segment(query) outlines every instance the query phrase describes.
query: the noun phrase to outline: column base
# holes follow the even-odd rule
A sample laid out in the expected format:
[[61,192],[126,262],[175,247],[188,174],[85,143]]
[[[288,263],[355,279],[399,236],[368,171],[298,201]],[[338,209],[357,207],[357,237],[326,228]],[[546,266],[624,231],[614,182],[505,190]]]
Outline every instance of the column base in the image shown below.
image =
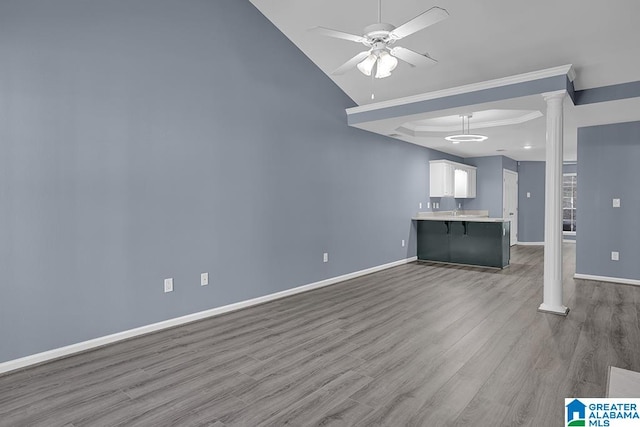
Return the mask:
[[554,314],[563,316],[567,316],[570,310],[569,308],[561,305],[560,306],[556,306],[548,305],[544,303],[543,303],[539,306],[538,311],[540,312]]

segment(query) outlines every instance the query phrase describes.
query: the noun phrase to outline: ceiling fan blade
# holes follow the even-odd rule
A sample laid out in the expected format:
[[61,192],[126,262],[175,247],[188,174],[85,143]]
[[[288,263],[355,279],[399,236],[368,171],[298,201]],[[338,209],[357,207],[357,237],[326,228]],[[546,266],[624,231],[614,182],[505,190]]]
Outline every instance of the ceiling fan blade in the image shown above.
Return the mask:
[[364,37],[340,31],[318,26],[319,27],[310,28],[308,31],[325,36],[347,40],[361,43],[365,40]]
[[418,66],[431,65],[437,63],[437,61],[430,57],[426,55],[421,54],[409,49],[402,47],[397,46],[390,50],[390,54],[408,63],[412,66]]
[[391,32],[390,36],[395,39],[400,39],[439,22],[449,17],[449,14],[446,10],[439,7],[434,7],[430,9],[398,27]]
[[370,55],[370,51],[363,51],[358,54],[333,71],[332,75],[339,75],[343,74],[353,68],[357,66],[357,64],[364,60],[364,59]]

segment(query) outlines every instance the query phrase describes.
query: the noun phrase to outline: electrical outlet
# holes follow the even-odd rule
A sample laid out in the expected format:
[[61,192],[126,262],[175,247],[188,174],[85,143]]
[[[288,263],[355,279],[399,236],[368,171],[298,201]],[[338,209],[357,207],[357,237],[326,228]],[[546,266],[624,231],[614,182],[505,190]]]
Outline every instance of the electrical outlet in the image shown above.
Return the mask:
[[419,204],[419,209],[423,209],[422,208],[423,205],[421,201]]
[[204,272],[206,273],[201,273],[201,286],[205,286],[209,284],[209,276],[208,272]]
[[434,207],[435,209],[439,209],[439,202],[434,202]]
[[612,251],[611,254],[611,260],[618,261],[619,259],[619,252],[617,251]]
[[402,247],[405,247],[405,241],[404,238],[401,242]]
[[619,208],[621,206],[621,202],[619,198],[615,198],[612,200],[612,204],[614,208]]
[[458,203],[458,209],[461,209],[461,203]]
[[164,279],[164,291],[165,293],[174,291],[173,290],[173,278],[166,278],[168,279]]
[[527,192],[526,195],[527,198],[530,198],[531,197],[531,193],[529,192]]
[[329,253],[324,253],[323,256],[323,262],[326,263],[329,261],[328,254]]
[[427,202],[427,209],[430,209],[430,202]]

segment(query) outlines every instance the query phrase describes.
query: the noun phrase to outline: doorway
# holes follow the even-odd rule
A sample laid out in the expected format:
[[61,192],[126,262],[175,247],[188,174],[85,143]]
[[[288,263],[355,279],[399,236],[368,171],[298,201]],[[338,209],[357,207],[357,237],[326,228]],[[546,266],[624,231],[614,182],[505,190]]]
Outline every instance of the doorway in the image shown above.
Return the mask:
[[510,225],[510,245],[512,246],[516,244],[518,240],[517,234],[518,230],[518,173],[503,168],[503,218],[510,220],[511,224]]

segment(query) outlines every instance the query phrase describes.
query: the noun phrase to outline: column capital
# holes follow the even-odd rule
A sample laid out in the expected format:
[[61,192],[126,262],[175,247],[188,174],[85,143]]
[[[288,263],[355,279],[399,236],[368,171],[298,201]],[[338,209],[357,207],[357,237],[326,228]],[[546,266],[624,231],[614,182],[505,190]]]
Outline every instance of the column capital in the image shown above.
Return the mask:
[[564,89],[556,91],[543,93],[541,94],[545,101],[549,101],[554,99],[558,99],[563,100],[567,95],[567,91]]

